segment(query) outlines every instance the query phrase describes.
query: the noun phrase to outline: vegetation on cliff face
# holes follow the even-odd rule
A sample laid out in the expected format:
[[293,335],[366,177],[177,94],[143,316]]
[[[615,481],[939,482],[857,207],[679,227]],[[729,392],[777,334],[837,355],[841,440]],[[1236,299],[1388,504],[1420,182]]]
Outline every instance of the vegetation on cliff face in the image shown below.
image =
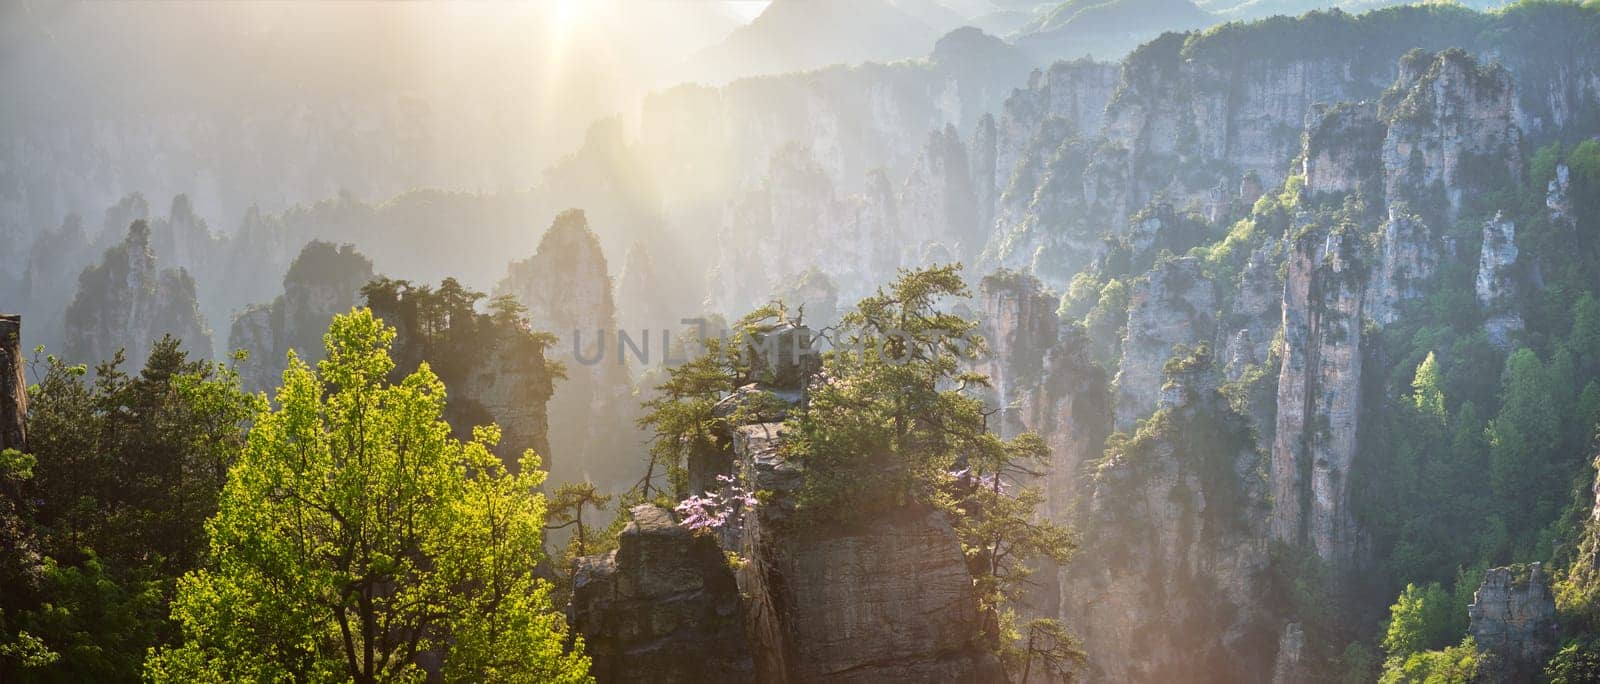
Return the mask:
[[1043,498],[1033,484],[1048,465],[1048,447],[1031,432],[1006,441],[987,428],[989,414],[975,394],[989,379],[964,368],[986,351],[975,322],[947,310],[945,302],[970,295],[956,265],[909,271],[844,314],[841,323],[824,331],[830,348],[820,353],[820,368],[796,405],[786,407],[772,397],[746,396],[737,416],[717,416],[716,404],[769,369],[756,351],[761,336],[791,322],[781,302],[757,311],[738,322],[730,338],[706,340],[707,353],[671,370],[642,422],[654,431],[650,469],[635,496],[648,496],[657,466],[667,471],[675,497],[687,496],[684,464],[691,459],[730,450],[729,424],[769,420],[786,413],[781,454],[804,472],[788,524],[803,527],[848,527],[908,506],[937,506],[947,513],[965,552],[986,616],[987,637],[1016,673],[1025,666],[1066,671],[1082,661],[1074,642],[1054,620],[1024,622],[1016,607],[1037,559],[1066,562],[1075,543],[1070,531],[1037,515]]

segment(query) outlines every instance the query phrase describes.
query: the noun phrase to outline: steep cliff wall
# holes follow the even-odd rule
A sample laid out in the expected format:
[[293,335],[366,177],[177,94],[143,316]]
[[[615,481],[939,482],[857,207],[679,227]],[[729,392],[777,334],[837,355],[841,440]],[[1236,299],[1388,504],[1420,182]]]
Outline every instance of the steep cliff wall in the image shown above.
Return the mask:
[[769,502],[745,513],[741,540],[735,543],[751,562],[740,574],[741,586],[753,604],[751,625],[758,648],[771,654],[757,657],[764,681],[818,682],[939,681],[994,681],[1003,676],[994,655],[980,642],[981,626],[971,577],[955,533],[941,511],[923,505],[906,505],[848,527],[794,525],[787,500],[804,475],[778,453],[782,437],[780,424],[758,424],[740,428],[734,453],[748,489],[772,492]]
[[[1125,59],[1098,129],[1065,131],[1041,124],[1055,113],[1044,104],[1045,78],[1010,98],[997,126],[995,231],[985,265],[1034,270],[1052,288],[1063,289],[1074,273],[1092,258],[1100,234],[1119,235],[1136,211],[1157,198],[1217,221],[1250,204],[1241,177],[1267,188],[1278,186],[1292,172],[1306,174],[1312,193],[1343,194],[1364,188],[1368,209],[1406,202],[1405,214],[1423,215],[1433,231],[1443,230],[1435,214],[1452,220],[1473,192],[1517,182],[1520,138],[1547,139],[1600,112],[1600,49],[1578,36],[1596,21],[1577,7],[1523,7],[1484,15],[1460,8],[1399,7],[1357,16],[1331,11],[1259,22],[1229,24],[1191,35],[1169,34],[1141,46]],[[1086,65],[1057,67],[1077,77],[1048,85],[1048,93],[1071,92],[1070,102],[1096,102],[1104,81],[1084,77]],[[1046,172],[1047,159],[1069,138],[1079,138],[1070,149],[1083,160]],[[1542,47],[1522,27],[1531,24],[1574,43]],[[1467,54],[1478,54],[1505,66],[1481,66]],[[1373,106],[1338,103],[1379,102],[1385,109],[1378,118]],[[1429,51],[1406,56],[1412,49],[1447,50],[1439,59]],[[1376,174],[1375,154],[1385,170]]]
[[[658,644],[726,628],[726,617],[738,615],[758,682],[866,682],[899,681],[994,682],[1005,677],[993,652],[984,643],[972,576],[956,534],[942,511],[920,503],[894,507],[853,524],[802,525],[793,506],[797,488],[803,483],[804,469],[781,454],[784,434],[781,422],[731,426],[731,449],[715,458],[690,462],[691,469],[729,475],[745,491],[762,492],[757,506],[739,509],[730,525],[693,534],[679,528],[654,534],[649,559],[659,559],[653,568],[625,554],[642,540],[625,538],[613,557],[589,557],[579,562],[586,575],[574,606],[574,622],[599,637],[608,668],[616,653],[638,653],[643,662],[665,662],[669,678],[683,673],[697,681],[745,680],[745,670],[731,671],[727,663],[739,653],[738,639],[729,640],[734,650],[695,661],[670,660]],[[717,589],[722,568],[671,560],[705,553],[736,552],[738,610],[729,610]],[[636,520],[629,530],[660,526],[671,518],[648,511],[642,524]],[[596,601],[594,587],[627,600]],[[709,472],[690,472],[691,482],[714,482]],[[626,677],[598,670],[602,681],[626,681]],[[749,391],[781,389],[789,384],[750,386]],[[629,585],[656,587],[647,591],[622,592]],[[648,572],[650,578],[627,580],[628,573]],[[798,400],[798,394],[787,389],[776,396]],[[639,672],[626,663],[621,672]]]
[[[1398,78],[1383,100],[1383,115],[1389,126],[1382,153],[1386,195],[1391,206],[1403,200],[1436,220],[1453,221],[1459,216],[1465,195],[1477,191],[1488,191],[1519,180],[1521,173],[1521,131],[1516,122],[1516,100],[1509,71],[1496,64],[1482,66],[1464,50],[1450,48],[1435,56],[1416,50],[1401,60]],[[1435,208],[1439,196],[1444,198],[1444,207]]]
[[1267,497],[1260,476],[1263,464],[1243,417],[1233,413],[1216,389],[1218,370],[1202,351],[1170,365],[1159,409],[1132,437],[1114,438],[1095,467],[1073,520],[1084,536],[1080,552],[1062,573],[1060,615],[1082,638],[1095,679],[1110,681],[1256,681],[1271,671],[1278,635],[1262,590],[1268,565],[1267,541],[1260,528]]
[[1212,281],[1203,274],[1198,259],[1190,257],[1170,260],[1158,265],[1134,284],[1130,298],[1127,328],[1120,369],[1116,378],[1116,430],[1130,432],[1136,421],[1154,410],[1164,382],[1162,369],[1173,356],[1175,345],[1215,344],[1217,303]]
[[[524,320],[501,311],[489,315],[472,311],[469,304],[444,316],[439,300],[428,301],[433,292],[386,280],[367,290],[367,305],[387,324],[396,327],[393,377],[404,377],[426,361],[451,391],[444,416],[458,435],[467,436],[473,427],[493,423],[501,427],[502,437],[494,452],[515,471],[525,451],[531,449],[542,458],[541,468],[548,471],[561,460],[551,453],[548,404],[553,393],[556,372],[545,359],[550,340],[529,330]],[[439,290],[460,289],[453,281],[447,281]],[[461,302],[445,302],[444,306],[461,306]]]
[[744,635],[739,589],[727,561],[713,537],[695,535],[679,525],[670,511],[648,504],[633,508],[632,520],[620,534],[617,549],[604,555],[579,558],[575,576],[571,610],[575,631],[584,638],[585,653],[592,659],[592,673],[599,682],[665,682],[688,684],[710,681],[735,683],[755,681],[753,660]]
[[1272,539],[1313,548],[1319,557],[1344,569],[1356,561],[1359,537],[1348,499],[1349,472],[1356,454],[1362,366],[1362,308],[1366,274],[1358,259],[1359,237],[1347,231],[1311,229],[1296,239],[1290,256],[1283,297],[1283,358],[1278,383],[1277,418],[1269,471],[1273,503],[1270,524]]

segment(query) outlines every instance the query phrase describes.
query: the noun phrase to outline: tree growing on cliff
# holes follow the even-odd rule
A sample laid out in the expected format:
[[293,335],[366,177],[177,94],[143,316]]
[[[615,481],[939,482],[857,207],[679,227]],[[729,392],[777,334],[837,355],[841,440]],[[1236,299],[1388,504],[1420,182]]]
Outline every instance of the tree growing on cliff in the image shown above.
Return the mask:
[[[806,521],[845,523],[913,502],[940,506],[949,514],[973,573],[990,638],[1012,667],[1022,666],[1028,655],[1013,611],[1036,561],[1065,562],[1075,545],[1069,530],[1038,515],[1043,494],[1031,484],[1042,475],[1048,463],[1049,447],[1033,432],[1006,441],[990,430],[984,403],[971,392],[990,386],[986,376],[965,369],[986,352],[985,342],[973,333],[978,324],[945,308],[951,300],[971,295],[956,264],[902,272],[896,281],[860,302],[831,333],[832,349],[824,354],[820,379],[810,385],[806,401],[790,414],[783,449],[786,456],[804,465],[805,478],[798,495],[799,516]],[[1051,662],[1072,662],[1075,647],[1059,623],[1030,625],[1028,632],[1049,634]]]
[[293,357],[278,395],[279,409],[257,414],[242,457],[230,473],[217,515],[209,521],[210,564],[182,578],[172,612],[183,633],[182,645],[155,651],[146,663],[146,677],[155,681],[285,680],[421,681],[425,653],[442,657],[442,674],[453,681],[586,681],[587,657],[565,647],[565,620],[550,606],[550,585],[534,574],[541,559],[545,501],[535,490],[544,477],[531,450],[524,455],[528,468],[513,476],[490,451],[500,435],[493,426],[475,428],[470,442],[457,441],[443,417],[446,389],[425,363],[397,384],[387,382],[394,331],[363,309],[334,319],[326,339],[327,356],[315,370]]

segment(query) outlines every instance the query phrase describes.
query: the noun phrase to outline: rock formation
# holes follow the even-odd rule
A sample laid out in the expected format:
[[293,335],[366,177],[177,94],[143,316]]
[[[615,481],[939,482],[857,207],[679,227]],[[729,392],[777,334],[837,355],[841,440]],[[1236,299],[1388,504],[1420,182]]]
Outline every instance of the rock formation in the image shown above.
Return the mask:
[[21,339],[21,316],[3,313],[0,317],[0,450],[12,449],[27,452],[27,414],[28,398]]
[[1129,315],[1120,370],[1116,379],[1117,391],[1115,427],[1120,431],[1131,431],[1136,421],[1154,410],[1162,388],[1162,369],[1174,353],[1174,346],[1213,342],[1217,326],[1215,318],[1217,306],[1212,282],[1202,273],[1198,259],[1187,257],[1161,263],[1134,284],[1129,304]]
[[648,504],[633,508],[632,519],[619,537],[618,548],[604,555],[581,558],[575,571],[572,610],[575,631],[584,639],[585,651],[593,661],[591,672],[599,682],[667,682],[688,684],[709,681],[736,683],[755,681],[754,664],[745,637],[740,592],[727,559],[711,536],[696,535],[680,525],[670,511]]
[[310,364],[323,357],[322,337],[334,315],[347,312],[359,302],[361,288],[373,279],[372,262],[349,245],[337,246],[323,241],[312,241],[304,247],[283,278],[283,293],[270,304],[252,304],[234,318],[228,344],[230,350],[246,350],[250,356],[238,366],[242,386],[248,391],[269,390],[276,387],[286,363],[286,354],[291,350]]
[[1358,537],[1348,498],[1349,470],[1356,455],[1362,366],[1362,307],[1365,274],[1358,261],[1359,237],[1346,231],[1309,230],[1294,242],[1283,294],[1283,360],[1278,383],[1277,420],[1269,470],[1273,504],[1270,527],[1272,539],[1313,548],[1319,557],[1339,567],[1348,567],[1355,561]]
[[1515,239],[1515,225],[1498,213],[1483,225],[1481,249],[1475,283],[1475,291],[1479,304],[1488,314],[1484,327],[1492,344],[1503,350],[1510,347],[1512,334],[1522,329],[1523,324],[1520,314],[1511,308],[1515,290],[1513,272],[1518,255]]
[[1485,682],[1535,681],[1542,671],[1544,663],[1555,652],[1559,627],[1556,617],[1556,604],[1539,562],[1525,567],[1501,567],[1488,570],[1469,607],[1470,632],[1480,652],[1488,656],[1480,667],[1479,678]]
[[772,503],[745,513],[740,537],[732,544],[748,562],[739,573],[741,590],[750,595],[748,613],[761,681],[815,682],[938,681],[992,681],[1000,676],[998,662],[979,641],[980,623],[971,579],[954,532],[943,513],[926,506],[912,505],[894,509],[846,529],[787,525],[788,501],[804,475],[780,455],[781,424],[767,423],[738,428],[734,455],[749,489],[773,492]]
[[[435,294],[401,282],[382,280],[365,289],[366,303],[381,320],[397,329],[392,354],[396,365],[390,376],[398,381],[426,361],[449,390],[444,416],[458,436],[466,438],[473,427],[493,423],[500,427],[503,436],[494,451],[514,471],[520,467],[520,459],[530,448],[542,458],[542,469],[547,470],[560,461],[550,453],[548,403],[554,391],[555,372],[545,358],[550,339],[530,331],[525,320],[503,309],[487,315],[473,311],[470,303],[483,295],[466,291],[448,278]],[[421,301],[448,293],[462,298],[455,301]],[[465,310],[443,310],[458,305]]]
[[973,179],[966,148],[954,126],[948,124],[943,130],[931,132],[922,153],[913,164],[899,195],[900,217],[906,226],[918,227],[925,238],[942,243],[958,259],[971,259],[981,250],[986,234],[978,220],[977,195],[972,185]]
[[1399,318],[1401,304],[1421,297],[1448,249],[1432,236],[1427,224],[1419,216],[1403,213],[1399,207],[1390,206],[1388,219],[1381,226],[1380,245],[1364,305],[1366,315],[1381,325],[1392,323]]
[[[1046,508],[1054,520],[1068,520],[1084,479],[1080,475],[1083,464],[1099,456],[1111,422],[1111,400],[1106,373],[1091,359],[1089,339],[1080,325],[1062,323],[1055,311],[1055,299],[1033,276],[1003,270],[982,279],[980,286],[980,331],[988,346],[988,356],[975,368],[994,384],[993,405],[999,409],[997,430],[1007,437],[1030,430],[1045,438],[1051,448],[1052,461],[1045,477]],[[1047,585],[1054,584],[1048,576],[1040,581]]]
[[1092,465],[1092,474],[1072,520],[1084,536],[1079,554],[1063,570],[1059,616],[1079,635],[1090,658],[1091,679],[1109,681],[1257,681],[1272,669],[1279,636],[1261,591],[1269,561],[1261,525],[1267,495],[1254,476],[1263,466],[1243,417],[1233,413],[1217,390],[1218,370],[1205,350],[1195,350],[1170,364],[1157,412],[1130,439],[1110,441],[1105,456]]
[[1497,64],[1482,66],[1470,55],[1461,49],[1448,49],[1434,56],[1419,50],[1407,54],[1400,62],[1398,80],[1384,98],[1382,114],[1389,126],[1382,153],[1386,194],[1391,204],[1405,200],[1418,209],[1433,203],[1433,196],[1443,196],[1442,219],[1453,222],[1460,213],[1466,194],[1519,180],[1522,166],[1520,149],[1521,131],[1516,122],[1516,100],[1509,73]]
[[192,354],[208,358],[212,349],[211,335],[199,311],[194,281],[184,269],[158,269],[156,256],[150,245],[150,227],[145,221],[134,221],[122,243],[107,250],[100,264],[85,269],[79,279],[77,293],[65,314],[65,356],[76,362],[94,363],[111,359],[121,348],[132,363],[142,363],[155,341],[166,333],[181,339]]
[[1379,120],[1374,106],[1365,102],[1357,104],[1342,103],[1331,107],[1323,105],[1314,106],[1310,114],[1305,139],[1301,172],[1305,177],[1305,190],[1312,195],[1340,195],[1364,191],[1374,195],[1370,184],[1381,177],[1383,144],[1387,129]]
[[979,289],[979,301],[981,306],[979,331],[988,347],[987,356],[980,361],[976,370],[988,377],[993,387],[994,399],[990,402],[998,411],[995,431],[1006,437],[1022,432],[1023,411],[1018,410],[1025,394],[1035,389],[1035,385],[1043,376],[1045,357],[1058,336],[1059,321],[1055,314],[1056,300],[1042,289],[1036,278],[1011,271],[999,271],[982,279]]
[[[782,423],[757,423],[732,427],[732,449],[722,455],[723,463],[702,460],[689,465],[732,473],[738,487],[764,493],[758,506],[740,511],[737,524],[700,537],[681,530],[651,534],[649,547],[635,536],[635,548],[650,548],[649,558],[711,557],[708,541],[738,555],[737,586],[743,603],[738,611],[727,610],[717,591],[699,591],[700,587],[721,586],[718,569],[674,561],[660,563],[646,584],[654,589],[623,594],[629,598],[650,596],[649,604],[595,601],[593,589],[583,589],[573,607],[577,625],[651,624],[650,633],[669,639],[707,629],[725,629],[721,622],[664,616],[741,615],[757,682],[997,681],[1004,676],[994,655],[980,641],[979,613],[971,576],[954,531],[940,510],[920,504],[906,504],[850,526],[793,525],[795,489],[803,482],[803,470],[781,455]],[[769,377],[780,384],[756,386],[796,400],[794,374],[803,372],[807,355],[781,355]],[[627,533],[614,557],[588,557],[579,566],[617,579],[646,564],[627,560]],[[670,666],[697,681],[716,680],[738,649],[717,658]],[[646,521],[629,527],[636,534],[671,523],[663,510],[644,510]],[[811,335],[804,328],[777,333],[803,342]],[[584,580],[587,588],[615,581],[620,593],[623,580]],[[691,481],[712,482],[704,473],[689,473]],[[737,682],[744,676],[740,670],[729,678]],[[604,628],[592,633],[611,638]],[[660,548],[670,540],[676,549]]]
[[558,472],[558,478],[583,479],[586,475],[609,486],[627,486],[621,482],[637,474],[628,469],[628,452],[637,442],[630,412],[632,388],[628,372],[629,359],[620,339],[608,263],[582,209],[570,209],[557,215],[532,257],[511,263],[506,276],[494,287],[495,296],[510,295],[527,308],[527,319],[534,330],[550,332],[558,338],[551,357],[564,365],[567,379],[557,389],[550,407],[553,430],[550,447],[555,450],[555,461],[568,470]]

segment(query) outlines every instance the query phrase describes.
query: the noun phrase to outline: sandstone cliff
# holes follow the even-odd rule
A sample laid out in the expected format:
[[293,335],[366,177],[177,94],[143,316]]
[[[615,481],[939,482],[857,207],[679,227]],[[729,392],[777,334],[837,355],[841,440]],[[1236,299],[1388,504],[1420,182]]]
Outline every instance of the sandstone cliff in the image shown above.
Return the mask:
[[745,638],[740,593],[727,560],[712,536],[697,536],[680,526],[670,511],[647,504],[633,508],[631,521],[621,533],[616,551],[578,559],[571,612],[576,632],[585,639],[585,652],[593,661],[591,672],[599,682],[654,682],[690,684],[709,681],[736,683],[755,681],[753,660]]
[[1286,279],[1283,304],[1283,360],[1278,382],[1277,421],[1269,471],[1273,505],[1270,528],[1273,539],[1313,548],[1319,557],[1340,567],[1350,567],[1356,560],[1359,536],[1349,507],[1348,482],[1351,465],[1356,455],[1362,364],[1362,305],[1365,273],[1358,260],[1358,236],[1339,231],[1309,230],[1295,241]]
[[1159,264],[1134,284],[1129,303],[1129,314],[1120,369],[1116,377],[1116,430],[1130,432],[1136,420],[1154,411],[1163,384],[1162,368],[1172,358],[1176,345],[1215,344],[1217,303],[1211,281],[1203,274],[1196,258],[1181,258]]
[[1272,668],[1279,634],[1262,591],[1269,559],[1261,523],[1267,500],[1260,474],[1264,466],[1243,417],[1233,413],[1217,390],[1218,370],[1204,348],[1170,362],[1157,413],[1139,425],[1136,435],[1112,438],[1104,457],[1093,464],[1092,477],[1073,517],[1085,537],[1079,554],[1062,574],[1060,616],[1082,637],[1095,678],[1110,681],[1260,681]]
[[[588,557],[579,562],[586,576],[574,604],[574,621],[600,637],[604,656],[629,648],[647,663],[665,656],[648,634],[667,642],[706,632],[727,630],[727,619],[736,615],[742,622],[757,682],[870,682],[893,681],[990,682],[1004,679],[998,660],[982,642],[978,606],[971,575],[953,529],[939,509],[910,503],[850,526],[795,525],[794,494],[804,477],[802,468],[782,457],[782,423],[757,423],[732,427],[729,451],[690,463],[692,482],[712,483],[711,474],[730,474],[736,487],[764,493],[758,505],[738,511],[735,525],[694,534],[675,526],[663,510],[639,510],[614,557]],[[733,681],[747,680],[738,639],[730,637],[731,650],[708,658],[667,662],[666,676]],[[767,385],[751,386],[797,401],[796,387],[805,383],[803,357],[785,357]],[[724,565],[712,561],[718,547],[737,556],[738,611],[726,602]],[[629,556],[633,548],[649,550],[644,563]],[[626,675],[606,673],[600,681],[627,681]],[[640,625],[639,631],[616,630],[606,625]],[[799,329],[784,333],[809,338],[809,332]],[[651,577],[633,580],[628,573],[645,572]],[[611,590],[618,600],[595,600]],[[626,664],[620,672],[643,674]],[[671,559],[704,558],[694,563]]]
[[550,332],[558,338],[550,356],[564,366],[567,380],[558,387],[549,407],[554,428],[549,443],[561,470],[554,471],[559,479],[592,479],[620,488],[632,474],[626,453],[637,443],[630,409],[632,388],[627,366],[635,362],[621,344],[608,262],[583,210],[571,209],[557,215],[532,257],[510,263],[506,276],[495,286],[495,296],[511,296],[527,308],[527,319],[534,330]]
[[323,355],[322,337],[334,315],[347,312],[358,303],[361,288],[373,279],[372,262],[349,245],[337,246],[323,241],[312,241],[304,247],[283,278],[283,293],[269,304],[250,305],[234,318],[228,342],[229,350],[246,350],[250,355],[238,367],[242,386],[246,391],[269,390],[276,387],[286,363],[286,354],[292,349],[302,360],[313,363]]
[[387,324],[396,328],[393,378],[403,378],[425,361],[450,390],[444,416],[459,437],[469,436],[473,427],[495,423],[503,434],[494,452],[514,471],[526,450],[534,450],[542,460],[541,469],[549,471],[560,459],[551,455],[547,404],[553,393],[557,372],[545,358],[551,340],[529,330],[525,320],[504,308],[487,315],[470,308],[481,294],[467,292],[451,279],[441,285],[437,296],[432,289],[384,279],[365,289],[366,305]]
[[28,398],[21,339],[21,317],[13,314],[0,315],[0,449],[14,449],[27,452],[27,415]]
[[1526,567],[1501,567],[1488,570],[1469,607],[1470,632],[1480,651],[1487,656],[1478,675],[1483,682],[1535,681],[1542,671],[1544,663],[1556,650],[1558,628],[1555,601],[1540,562]]
[[155,341],[166,333],[181,339],[193,355],[209,357],[212,347],[210,332],[199,310],[194,281],[184,269],[158,269],[156,254],[151,249],[149,223],[137,220],[130,227],[122,243],[107,250],[100,263],[84,270],[78,281],[77,293],[65,314],[65,356],[76,362],[95,363],[112,358],[119,349],[123,349],[131,363],[142,363]]

